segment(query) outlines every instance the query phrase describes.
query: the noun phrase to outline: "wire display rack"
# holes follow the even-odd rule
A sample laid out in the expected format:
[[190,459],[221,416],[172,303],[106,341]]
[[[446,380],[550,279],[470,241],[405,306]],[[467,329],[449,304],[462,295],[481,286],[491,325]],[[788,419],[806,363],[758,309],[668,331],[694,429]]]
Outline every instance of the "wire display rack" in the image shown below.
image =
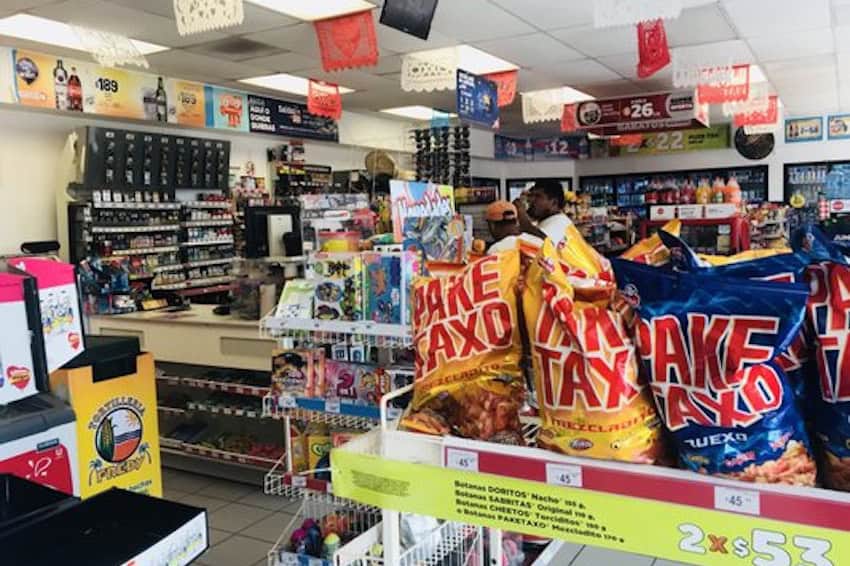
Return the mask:
[[352,344],[362,344],[380,348],[412,348],[413,338],[410,326],[395,324],[385,324],[368,321],[343,321],[276,317],[270,315],[261,319],[260,332],[262,337],[274,339],[289,338],[308,344],[324,345],[344,342]]

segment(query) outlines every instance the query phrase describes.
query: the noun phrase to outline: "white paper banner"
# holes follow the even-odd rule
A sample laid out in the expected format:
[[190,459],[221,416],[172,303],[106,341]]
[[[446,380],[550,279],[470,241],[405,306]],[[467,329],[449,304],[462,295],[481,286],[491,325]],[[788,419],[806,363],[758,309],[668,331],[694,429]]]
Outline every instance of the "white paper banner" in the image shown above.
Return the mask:
[[110,32],[72,25],[73,30],[80,40],[85,50],[92,54],[96,61],[106,67],[112,67],[129,64],[146,68],[150,67],[145,57],[128,37]]
[[723,103],[722,108],[723,114],[728,117],[738,114],[746,114],[756,112],[764,112],[767,108],[769,104],[769,92],[768,83],[756,83],[750,85],[750,94],[748,99],[743,101],[729,102]]
[[454,47],[444,48],[417,52],[408,54],[403,57],[401,75],[401,90],[422,92],[440,90],[456,90],[458,59],[458,49]]
[[681,0],[594,0],[594,27],[599,28],[630,25],[635,25],[643,21],[649,21],[659,19],[671,19],[676,18],[680,15],[682,7]]
[[174,11],[179,35],[188,35],[238,25],[244,22],[243,0],[174,0]]
[[678,89],[695,87],[700,84],[728,84],[734,79],[732,63],[730,59],[721,60],[717,58],[713,60],[698,60],[683,54],[675,49],[672,54],[673,74],[673,86]]
[[563,90],[559,88],[521,93],[522,98],[523,120],[526,124],[549,121],[561,120],[564,104]]

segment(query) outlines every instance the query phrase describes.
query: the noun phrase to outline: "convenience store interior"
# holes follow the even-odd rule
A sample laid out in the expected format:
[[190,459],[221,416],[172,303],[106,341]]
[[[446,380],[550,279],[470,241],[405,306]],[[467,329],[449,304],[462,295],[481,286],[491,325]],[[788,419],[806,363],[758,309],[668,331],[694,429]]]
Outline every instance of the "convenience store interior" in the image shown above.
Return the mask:
[[[682,220],[681,238],[697,253],[713,256],[790,247],[790,232],[803,222],[820,221],[838,241],[849,233],[850,172],[850,0],[599,0],[620,23],[601,25],[594,0],[221,0],[221,6],[241,5],[241,21],[183,33],[174,9],[192,4],[181,0],[0,0],[0,197],[10,218],[0,224],[0,257],[16,256],[25,242],[59,242],[55,255],[82,271],[120,258],[121,289],[93,276],[79,289],[87,334],[129,337],[156,360],[154,394],[163,499],[207,510],[208,548],[191,563],[208,566],[311,565],[306,556],[279,554],[307,515],[302,506],[312,491],[332,494],[330,447],[379,428],[386,409],[371,397],[366,411],[335,396],[304,401],[271,397],[272,351],[324,347],[329,358],[403,368],[412,383],[414,360],[410,324],[387,324],[386,335],[333,326],[295,327],[279,322],[283,285],[314,275],[312,252],[361,252],[348,224],[330,230],[328,248],[319,235],[331,209],[378,211],[396,179],[472,188],[451,198],[457,213],[469,215],[476,240],[489,241],[487,207],[495,200],[515,201],[542,179],[559,181],[566,193],[566,212],[600,257],[615,258],[672,220]],[[112,179],[112,155],[101,155],[111,138],[126,136],[199,142],[216,153],[218,182],[207,168],[207,181],[141,182],[129,163]],[[549,546],[526,538],[527,560],[510,561],[503,538],[498,553],[504,566],[672,566],[689,563],[674,549],[635,553],[561,540]],[[378,61],[352,61],[330,70],[314,22],[365,12],[370,23],[346,39],[369,51],[368,29],[373,29]],[[477,77],[507,74],[513,101],[498,105],[495,125],[461,112],[455,74],[461,69]],[[610,121],[616,133],[582,123],[582,102],[652,100],[658,92],[668,106],[664,125]],[[696,87],[675,73],[746,66],[749,98],[707,106],[703,122]],[[632,15],[658,13],[670,58],[647,74]],[[75,26],[117,34],[118,49],[131,44],[137,64],[105,65]],[[465,545],[488,545],[480,528],[476,536],[463,531],[460,555],[397,564],[475,566],[484,559]],[[287,215],[287,235],[314,226],[315,246],[299,235],[295,253],[285,238],[274,249],[267,214]],[[312,80],[336,90],[334,117],[313,115]],[[411,70],[430,51],[449,72],[450,87]],[[425,29],[426,40],[384,22],[381,14],[395,7]],[[377,566],[375,544],[364,548],[362,561],[332,561],[340,537],[317,565]],[[692,98],[687,123],[671,126],[670,103],[684,91]],[[306,457],[299,471],[294,441],[311,451],[310,435],[323,439],[321,458]],[[285,126],[270,134],[252,112],[259,104]],[[216,104],[235,93],[241,96],[235,120]],[[251,232],[251,207],[265,208],[260,237]],[[397,515],[394,529],[382,531],[385,551],[399,535]],[[278,102],[298,110],[297,121],[273,109]],[[187,439],[203,427],[216,433],[195,444]],[[286,209],[303,194],[314,199],[300,209]],[[187,92],[206,97],[206,103],[185,102]],[[304,212],[322,198],[335,203]],[[426,154],[442,140],[443,155]],[[78,99],[58,100],[74,87]],[[736,200],[723,200],[734,184]],[[572,128],[563,124],[572,105]]]

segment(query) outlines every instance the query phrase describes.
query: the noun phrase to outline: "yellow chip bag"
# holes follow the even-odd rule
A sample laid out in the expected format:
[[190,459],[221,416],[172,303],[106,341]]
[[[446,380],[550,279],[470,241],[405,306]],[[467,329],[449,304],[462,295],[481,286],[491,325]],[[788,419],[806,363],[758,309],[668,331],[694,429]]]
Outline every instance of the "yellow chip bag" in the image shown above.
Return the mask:
[[628,332],[624,316],[609,305],[591,304],[572,300],[572,291],[559,261],[554,261],[550,242],[546,242],[538,255],[529,265],[523,295],[523,307],[530,341],[537,395],[542,424],[537,439],[538,446],[569,455],[655,464],[664,457],[662,428],[649,391],[640,381],[635,347]]
[[781,254],[792,253],[792,250],[788,248],[772,248],[768,249],[759,249],[747,250],[731,256],[722,256],[701,254],[697,254],[700,259],[713,266],[721,266],[746,261],[754,260]]
[[414,282],[413,323],[416,374],[411,412],[401,422],[406,428],[433,434],[454,434],[463,437],[507,443],[522,443],[518,413],[524,401],[525,388],[519,363],[523,349],[517,313],[517,286],[520,274],[520,251],[509,251],[484,257],[470,264],[458,274],[441,277],[421,277]]
[[[669,251],[664,245],[657,233],[638,242],[622,254],[620,258],[654,266],[665,265],[669,260]],[[677,220],[671,220],[660,229],[678,237],[681,230],[681,221]]]

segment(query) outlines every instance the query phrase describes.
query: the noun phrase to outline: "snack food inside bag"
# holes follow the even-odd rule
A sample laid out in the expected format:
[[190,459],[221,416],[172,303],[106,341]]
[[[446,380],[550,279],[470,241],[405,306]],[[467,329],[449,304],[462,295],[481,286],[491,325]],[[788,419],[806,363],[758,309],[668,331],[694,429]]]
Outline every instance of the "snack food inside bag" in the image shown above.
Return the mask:
[[808,292],[801,284],[750,281],[697,273],[678,273],[621,260],[614,261],[618,284],[639,315],[637,338],[639,355],[662,420],[675,439],[682,467],[696,471],[756,482],[814,485],[816,473],[805,428],[788,377],[775,359],[798,336]]
[[525,398],[525,387],[519,365],[522,348],[517,312],[517,288],[520,272],[520,251],[509,251],[498,255],[486,256],[470,264],[457,274],[443,277],[420,277],[414,283],[413,327],[416,373],[411,413],[403,419],[402,425],[410,429],[433,434],[453,434],[469,438],[517,444],[523,443],[518,415]]
[[523,308],[529,335],[541,424],[537,439],[538,446],[571,455],[655,464],[662,459],[664,451],[661,425],[648,390],[640,381],[635,349],[622,314],[612,308],[610,301],[592,304],[575,299],[561,262],[555,256],[548,240],[529,263],[523,296]]

